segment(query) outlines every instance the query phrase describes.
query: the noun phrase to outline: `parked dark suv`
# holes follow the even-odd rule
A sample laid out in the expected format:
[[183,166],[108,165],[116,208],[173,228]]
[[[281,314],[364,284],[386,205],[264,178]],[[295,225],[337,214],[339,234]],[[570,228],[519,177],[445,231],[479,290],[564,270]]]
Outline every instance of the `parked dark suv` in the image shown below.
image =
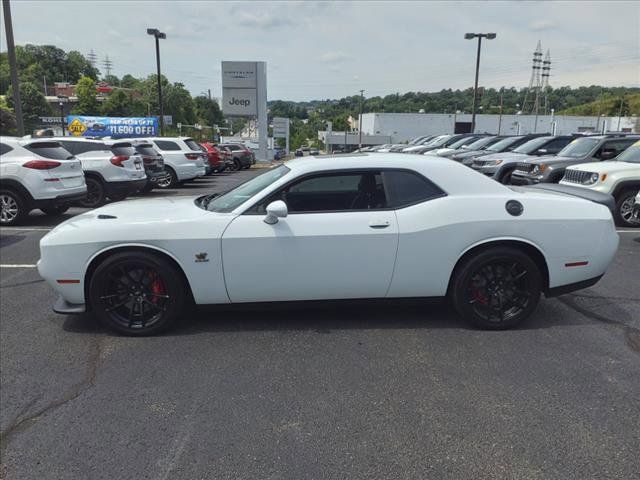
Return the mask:
[[515,136],[507,136],[483,149],[475,151],[464,151],[459,154],[453,155],[451,159],[461,162],[465,165],[470,166],[476,158],[496,153],[510,152],[521,145],[535,138],[550,135],[547,133],[542,133],[538,134],[531,134]]
[[221,148],[226,148],[231,154],[234,162],[234,166],[233,170],[248,169],[255,163],[255,157],[252,151],[244,145],[240,144],[226,143],[224,144],[219,144],[218,147]]
[[568,144],[576,137],[564,134],[564,136],[545,136],[532,139],[509,152],[498,153],[490,154],[474,160],[470,167],[504,184],[510,183],[511,174],[519,163],[528,161],[534,157],[553,156],[559,153]]
[[140,190],[143,192],[148,192],[152,190],[160,179],[164,178],[167,174],[164,168],[164,161],[162,156],[155,149],[151,143],[143,140],[132,140],[132,145],[137,153],[142,157],[144,169],[147,177],[147,184]]
[[557,183],[564,177],[565,169],[569,166],[584,163],[608,160],[612,159],[622,152],[639,139],[640,135],[610,134],[587,136],[575,139],[570,143],[554,157],[537,159],[519,163],[511,176],[511,183],[515,185],[528,185],[540,183]]

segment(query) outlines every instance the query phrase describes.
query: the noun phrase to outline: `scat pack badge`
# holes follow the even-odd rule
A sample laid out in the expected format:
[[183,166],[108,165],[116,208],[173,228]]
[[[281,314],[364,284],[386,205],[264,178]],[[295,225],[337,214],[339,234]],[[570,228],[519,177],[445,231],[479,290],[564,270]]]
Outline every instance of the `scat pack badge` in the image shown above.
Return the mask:
[[207,258],[208,254],[207,252],[203,252],[195,254],[195,263],[198,263],[209,262],[209,259]]

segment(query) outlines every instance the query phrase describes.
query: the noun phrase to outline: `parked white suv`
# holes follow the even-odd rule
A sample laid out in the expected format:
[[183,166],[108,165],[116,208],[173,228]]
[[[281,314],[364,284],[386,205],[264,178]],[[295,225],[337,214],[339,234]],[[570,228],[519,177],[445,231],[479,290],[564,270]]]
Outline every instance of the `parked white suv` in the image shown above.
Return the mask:
[[613,195],[616,202],[616,209],[614,217],[618,226],[636,227],[640,226],[640,222],[632,215],[636,196],[640,188],[640,139],[618,155],[614,160],[579,164],[567,167],[560,184],[583,187]]
[[72,202],[85,199],[87,188],[80,161],[75,158],[57,142],[49,139],[26,139],[11,137],[0,137],[0,225],[5,226],[17,224],[26,217],[31,210],[38,208],[48,215],[58,215],[64,213]]
[[198,144],[193,139],[186,137],[153,137],[144,139],[153,143],[155,148],[162,156],[164,160],[164,167],[167,174],[164,179],[160,179],[156,185],[161,188],[176,188],[180,183],[200,177],[206,174],[207,155]]
[[142,158],[135,150],[129,140],[94,139],[79,137],[59,137],[55,139],[80,160],[85,174],[87,186],[87,198],[81,202],[82,207],[95,208],[104,204],[107,200],[118,201],[144,188],[147,181]]

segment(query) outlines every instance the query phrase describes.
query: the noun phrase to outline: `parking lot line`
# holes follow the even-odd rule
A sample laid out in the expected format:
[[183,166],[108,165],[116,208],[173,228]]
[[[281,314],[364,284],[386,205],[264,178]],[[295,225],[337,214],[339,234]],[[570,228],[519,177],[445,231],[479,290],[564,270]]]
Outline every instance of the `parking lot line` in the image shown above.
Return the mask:
[[36,265],[34,264],[0,264],[0,268],[36,268]]
[[626,230],[615,230],[619,233],[635,233],[640,234],[640,230],[638,229],[628,229]]
[[1,227],[0,232],[5,231],[49,231],[53,229],[55,227]]

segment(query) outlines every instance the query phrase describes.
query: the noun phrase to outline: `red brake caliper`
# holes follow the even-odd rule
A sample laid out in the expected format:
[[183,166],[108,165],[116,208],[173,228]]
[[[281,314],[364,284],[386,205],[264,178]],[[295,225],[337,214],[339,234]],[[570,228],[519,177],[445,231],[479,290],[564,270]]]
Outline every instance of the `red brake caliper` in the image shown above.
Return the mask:
[[484,294],[481,289],[477,288],[472,288],[472,297],[483,305],[487,305],[488,303],[488,298]]
[[[166,291],[165,290],[164,285],[158,274],[156,272],[152,272],[152,281],[150,287],[152,292],[156,295],[164,295]],[[157,304],[161,297],[154,296],[152,301]]]

